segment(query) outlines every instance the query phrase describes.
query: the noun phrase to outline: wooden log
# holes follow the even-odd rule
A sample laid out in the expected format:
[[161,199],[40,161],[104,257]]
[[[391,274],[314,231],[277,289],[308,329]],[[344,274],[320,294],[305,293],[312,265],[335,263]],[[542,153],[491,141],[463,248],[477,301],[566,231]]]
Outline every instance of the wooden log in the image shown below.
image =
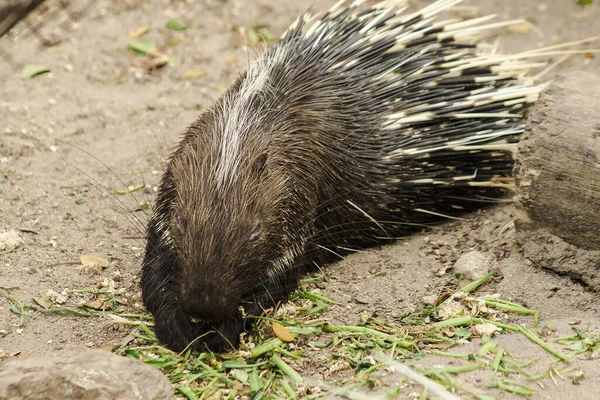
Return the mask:
[[520,143],[514,171],[516,187],[515,198],[516,210],[515,223],[518,241],[523,247],[524,255],[537,265],[571,276],[600,292],[600,77],[586,72],[573,72],[565,75],[559,75],[551,85],[543,91],[526,125],[526,129]]

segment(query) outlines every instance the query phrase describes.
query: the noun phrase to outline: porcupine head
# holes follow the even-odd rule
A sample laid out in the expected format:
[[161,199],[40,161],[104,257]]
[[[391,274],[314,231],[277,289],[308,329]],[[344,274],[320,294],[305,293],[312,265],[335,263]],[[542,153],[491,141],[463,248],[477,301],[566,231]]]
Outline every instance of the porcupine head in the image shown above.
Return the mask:
[[269,133],[276,129],[282,129],[262,121],[266,107],[261,92],[250,93],[248,98],[243,98],[245,89],[244,82],[233,90],[212,110],[203,115],[200,120],[189,129],[188,138],[171,162],[171,170],[176,194],[173,199],[170,229],[180,267],[177,275],[179,304],[188,315],[202,320],[223,320],[235,314],[242,303],[255,304],[257,296],[270,295],[268,288],[283,270],[286,256],[293,244],[285,241],[285,235],[291,228],[285,224],[289,218],[282,210],[289,210],[296,194],[292,185],[292,178],[286,171],[286,161],[274,142],[280,140]]

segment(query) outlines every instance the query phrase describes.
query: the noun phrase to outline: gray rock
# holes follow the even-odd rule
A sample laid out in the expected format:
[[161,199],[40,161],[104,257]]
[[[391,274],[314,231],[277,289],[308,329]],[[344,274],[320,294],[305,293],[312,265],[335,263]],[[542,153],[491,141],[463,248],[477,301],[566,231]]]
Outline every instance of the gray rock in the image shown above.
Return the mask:
[[482,277],[489,272],[492,265],[492,261],[491,258],[480,252],[476,251],[471,251],[460,256],[460,257],[453,266],[455,272],[460,274],[467,279],[472,280],[476,280]]
[[40,356],[36,356],[23,360],[12,360],[3,365],[0,374],[0,400],[111,400],[138,399],[143,400],[174,399],[173,389],[169,381],[159,370],[140,362],[113,354],[107,351],[82,348],[69,348]]

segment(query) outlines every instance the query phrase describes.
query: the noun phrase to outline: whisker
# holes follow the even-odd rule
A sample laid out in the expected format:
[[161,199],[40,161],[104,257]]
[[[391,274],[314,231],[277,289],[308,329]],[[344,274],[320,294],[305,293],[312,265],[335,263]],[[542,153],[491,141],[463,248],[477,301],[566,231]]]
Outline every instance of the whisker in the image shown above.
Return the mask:
[[[98,162],[103,166],[115,177],[116,177],[126,190],[128,187],[118,174],[103,161],[91,153],[84,149],[76,145],[65,140],[58,138],[54,138],[58,141],[64,144],[71,146],[76,149],[82,152],[91,157]],[[127,190],[127,194],[129,194],[140,208],[142,208],[142,205],[131,191]],[[142,226],[145,225],[139,221]]]
[[[139,233],[143,235],[145,225],[139,220],[135,214],[131,212],[121,199],[111,191],[106,188],[99,182],[90,175],[78,167],[69,162],[65,160],[61,160],[66,164],[80,173],[93,182],[92,185],[101,195],[107,193],[111,196],[108,198],[115,207],[119,210],[123,211],[123,213],[131,224],[134,229],[138,230]],[[135,224],[137,222],[139,226]]]

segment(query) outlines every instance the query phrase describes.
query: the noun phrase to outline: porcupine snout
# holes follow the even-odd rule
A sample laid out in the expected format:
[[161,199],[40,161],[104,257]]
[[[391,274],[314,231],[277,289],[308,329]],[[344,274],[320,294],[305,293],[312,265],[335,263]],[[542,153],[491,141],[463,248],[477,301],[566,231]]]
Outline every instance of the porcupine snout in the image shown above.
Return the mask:
[[239,298],[227,293],[225,284],[224,286],[211,282],[206,282],[195,287],[188,285],[183,285],[180,298],[180,303],[183,311],[191,317],[203,320],[220,320],[229,316],[235,312],[240,302]]

